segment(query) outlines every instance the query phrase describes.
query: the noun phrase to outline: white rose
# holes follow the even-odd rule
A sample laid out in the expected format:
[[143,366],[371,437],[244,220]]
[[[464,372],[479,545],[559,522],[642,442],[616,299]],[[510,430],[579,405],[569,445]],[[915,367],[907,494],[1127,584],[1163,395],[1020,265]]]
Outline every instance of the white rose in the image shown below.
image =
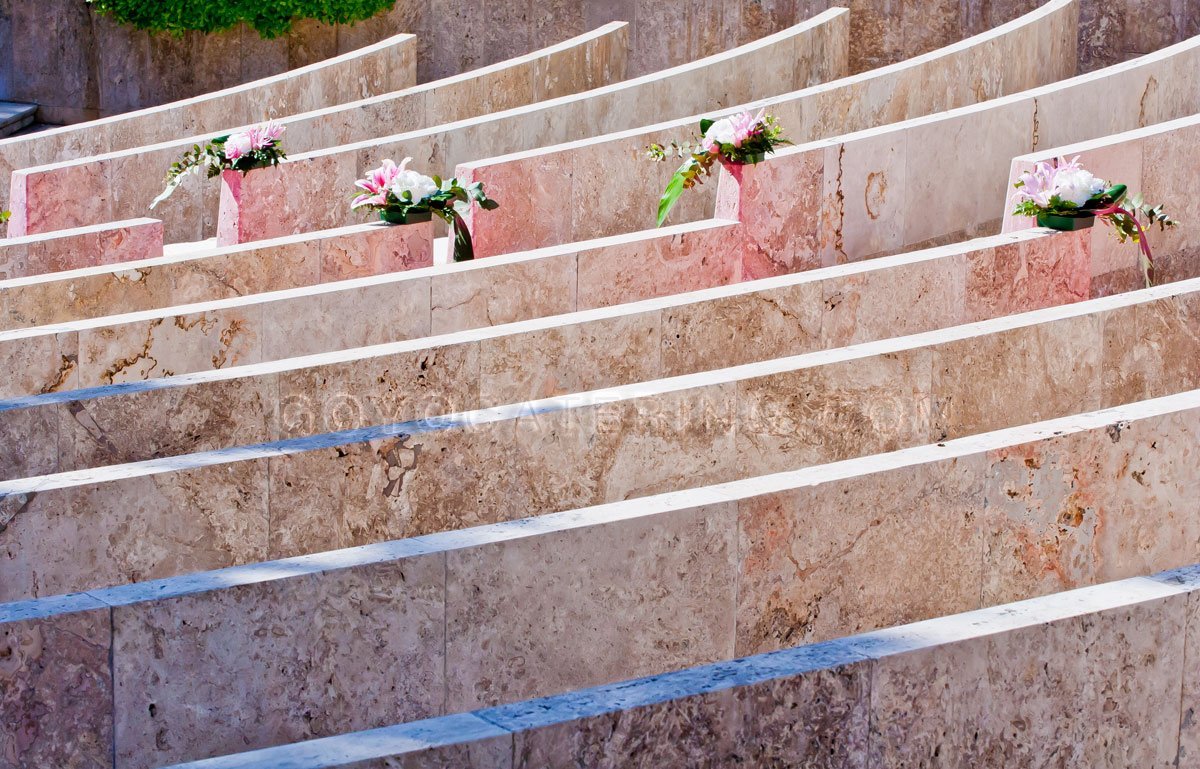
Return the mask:
[[251,137],[246,133],[236,133],[228,137],[224,145],[224,151],[227,158],[231,160],[235,160],[247,155],[252,151]]
[[1055,192],[1062,200],[1071,202],[1077,206],[1082,206],[1095,194],[1102,192],[1106,189],[1106,183],[1084,169],[1078,169],[1058,174],[1055,180]]
[[390,189],[397,198],[402,198],[405,191],[411,192],[411,201],[415,203],[439,191],[439,186],[429,177],[410,170],[405,170],[398,174]]
[[733,143],[735,136],[735,130],[732,118],[722,118],[711,125],[705,134],[705,138],[710,140],[718,144],[729,144]]

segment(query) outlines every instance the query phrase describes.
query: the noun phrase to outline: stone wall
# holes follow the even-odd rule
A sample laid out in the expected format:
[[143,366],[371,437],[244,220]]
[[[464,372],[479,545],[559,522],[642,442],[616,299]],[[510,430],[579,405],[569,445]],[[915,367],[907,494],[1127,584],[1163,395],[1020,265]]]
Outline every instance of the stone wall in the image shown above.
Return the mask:
[[733,766],[839,769],[846,767],[993,767],[1008,766],[1151,767],[1184,766],[1200,744],[1200,730],[1194,716],[1200,706],[1200,682],[1190,661],[1200,649],[1195,623],[1200,612],[1200,566],[1189,567],[801,647],[509,705],[163,768],[168,769],[374,769],[378,767],[454,767],[458,769],[623,769],[633,765],[722,769]]
[[[0,482],[0,556],[7,567],[0,602],[36,597],[457,529],[769,474],[958,438],[1195,389],[1200,385],[1200,340],[1188,323],[1200,297],[1200,281],[1191,281],[866,344],[735,367],[469,411],[430,410],[438,417],[37,477]],[[416,341],[399,373],[444,388],[446,403],[467,401],[475,384],[453,372],[486,366],[482,343],[473,350],[429,350]],[[330,384],[299,370],[288,385],[264,390],[265,408]],[[343,391],[404,403],[410,396],[390,390],[393,378],[351,378]],[[592,368],[649,356],[630,334],[631,354],[602,349],[572,362]],[[501,348],[492,358],[498,368],[514,358]]]
[[[1200,237],[1191,222],[1200,221],[1200,199],[1192,191],[1200,164],[1196,148],[1200,146],[1200,115],[1150,125],[1131,131],[1077,144],[1053,146],[1013,159],[1008,183],[1013,185],[1021,172],[1031,169],[1038,162],[1078,156],[1084,166],[1103,179],[1127,185],[1131,196],[1140,192],[1151,205],[1162,204],[1181,225],[1163,232],[1153,227],[1149,235],[1155,262],[1155,282],[1182,280],[1200,275]],[[1092,279],[1095,292],[1101,295],[1137,289],[1143,283],[1143,278],[1134,247],[1116,241],[1110,228],[1097,225],[1089,233],[1095,258]],[[1032,219],[1012,216],[1010,205],[1005,205],[1003,231],[1009,232],[1037,225]]]
[[[336,179],[332,171],[356,169],[360,159],[371,170],[385,158],[414,157],[413,167],[448,178],[459,161],[612,131],[706,109],[715,103],[726,107],[845,76],[849,23],[845,10],[832,10],[766,38],[660,74],[604,85],[626,69],[624,26],[604,26],[538,53],[546,62],[530,62],[530,53],[503,63],[516,76],[506,86],[504,73],[491,68],[422,86],[417,101],[406,106],[405,94],[388,94],[357,110],[350,106],[285,118],[289,153],[301,157],[317,148],[334,147],[347,155],[317,164],[330,171],[302,182],[297,175],[272,184],[269,195],[276,212],[269,226],[260,226],[245,215],[235,228],[255,240],[361,221],[362,213],[351,211],[344,198],[359,175]],[[112,220],[114,210],[131,210],[139,217],[161,188],[161,182],[141,170],[146,165],[166,169],[195,139],[184,139],[70,162],[25,169],[11,174],[9,236]],[[167,242],[202,240],[217,222],[219,185],[194,179],[180,186],[170,200],[155,210],[163,217]],[[280,169],[246,175],[240,186],[244,196],[262,195],[263,173],[277,181]],[[553,88],[516,87],[521,81],[557,69],[561,72]],[[73,191],[68,206],[59,192],[53,213],[46,193],[64,183]],[[285,213],[298,204],[305,210],[297,220]],[[504,111],[487,113],[489,103]],[[791,61],[791,67],[778,67],[779,60]]]
[[[93,740],[111,746],[126,769],[150,769],[163,763],[482,707],[645,675],[667,673],[669,699],[697,693],[687,683],[737,685],[737,678],[678,668],[838,639],[842,636],[1194,563],[1197,556],[1197,522],[1180,511],[1178,501],[1194,497],[1200,480],[1186,471],[1200,417],[1200,392],[917,449],[545,517],[295,559],[0,606],[0,650],[12,649],[17,662],[0,669],[24,713],[75,693],[89,708],[54,708],[38,719],[39,745],[56,745],[70,755]],[[967,618],[952,617],[838,642],[886,657],[956,641],[963,643],[1022,627],[1044,632],[1049,616],[1012,606]],[[900,719],[906,705],[937,709],[947,695],[969,703],[981,696],[970,675],[947,675],[959,661],[990,659],[987,653],[959,656],[943,648],[940,655],[919,654],[885,663],[932,687],[883,686],[882,710]],[[491,713],[511,725],[519,712],[545,726],[584,701],[613,716],[636,715],[638,682],[560,697],[560,705],[518,703]],[[1109,664],[1112,654],[1031,643],[1028,667],[1085,664],[1093,674],[1127,676],[1135,668]],[[1166,622],[1140,669],[1178,672],[1183,627]],[[791,711],[829,703],[809,690],[762,700],[803,729],[817,728]],[[1057,595],[1040,603],[1071,609],[1057,620],[1098,609],[1093,600]],[[1085,699],[1076,699],[1047,722],[1091,730],[1094,723],[1073,717]],[[821,745],[855,753],[863,747],[835,730],[821,735]],[[1100,696],[1106,710],[1136,708],[1139,700],[1123,687],[1119,696]],[[1105,736],[1145,737],[1149,721],[1134,720]],[[1108,585],[1093,596],[1117,605],[1131,596]],[[955,727],[1012,727],[968,708],[980,720]],[[894,758],[907,743],[879,729]],[[814,657],[820,646],[785,651],[779,658]],[[604,729],[596,728],[611,751],[627,743]],[[996,671],[997,703],[1014,704]],[[674,750],[681,741],[664,737],[644,744]],[[608,622],[585,626],[576,618],[604,613]],[[570,740],[540,736],[570,756]],[[929,664],[960,685],[947,691]],[[353,612],[355,632],[342,631],[343,612]],[[1167,718],[1160,734],[1174,735],[1180,720]],[[283,760],[267,767],[324,765]],[[576,721],[568,733],[587,734],[588,724]],[[931,729],[955,723],[943,712]],[[258,718],[238,717],[251,701]],[[107,632],[83,633],[91,620]],[[212,718],[197,723],[197,707]],[[1053,540],[1054,548],[1024,546]]]
[[[81,0],[0,0],[0,98],[46,104],[43,120],[75,122],[202,94],[321,60],[405,31],[417,34],[420,42],[419,77],[426,81],[516,56],[613,19],[632,22],[631,75],[643,74],[715,53],[785,28],[834,5],[839,0],[569,0],[547,3],[525,0],[488,4],[465,0],[428,4],[401,0],[393,11],[351,27],[331,27],[306,21],[284,38],[264,42],[253,30],[241,29],[217,35],[153,36],[97,17]],[[888,0],[849,0],[853,30],[850,62],[855,72],[922,53],[994,27],[1034,8],[1037,0],[899,3]],[[1079,32],[1079,69],[1086,72],[1200,33],[1200,0],[1085,0]],[[41,40],[41,45],[13,45],[24,40]]]
[[[17,478],[357,428],[687,374],[931,330],[1087,299],[1090,261],[1084,236],[1035,231],[974,241],[934,250],[771,280],[716,288],[737,271],[737,229],[729,225],[686,233],[654,231],[656,239],[628,238],[607,248],[581,248],[578,256],[605,269],[574,269],[577,254],[563,254],[470,271],[420,270],[334,293],[298,292],[258,297],[262,312],[236,301],[169,309],[156,317],[93,329],[65,386],[95,387],[103,370],[118,382],[160,378],[165,367],[180,373],[208,372],[142,386],[75,390],[69,404],[51,395],[0,403],[0,479]],[[619,300],[617,283],[641,266],[628,256],[640,251],[658,263],[687,264],[699,291],[595,310],[596,300]],[[353,313],[353,303],[403,307],[437,336],[396,346],[413,328],[400,322],[365,331],[349,328],[315,334],[277,334],[274,329],[285,318],[290,328],[321,328],[324,319]],[[394,378],[423,356],[435,362],[417,379]],[[65,347],[72,330],[88,324],[63,324],[56,338]],[[168,428],[149,429],[168,412],[177,414]],[[412,294],[431,295],[431,305],[416,307]],[[279,392],[280,413],[262,409]],[[272,342],[260,355],[247,339]],[[218,340],[237,336],[232,355]],[[179,402],[189,403],[187,420],[174,411]],[[321,351],[320,365],[300,355]],[[479,365],[445,366],[446,361],[476,361]],[[745,343],[728,350],[733,333]],[[495,314],[479,312],[481,304],[496,307]],[[506,363],[514,358],[524,363],[511,371]],[[713,254],[731,253],[724,265]],[[253,364],[256,357],[279,365]],[[54,370],[57,358],[41,363]],[[33,369],[32,349],[24,358]]]

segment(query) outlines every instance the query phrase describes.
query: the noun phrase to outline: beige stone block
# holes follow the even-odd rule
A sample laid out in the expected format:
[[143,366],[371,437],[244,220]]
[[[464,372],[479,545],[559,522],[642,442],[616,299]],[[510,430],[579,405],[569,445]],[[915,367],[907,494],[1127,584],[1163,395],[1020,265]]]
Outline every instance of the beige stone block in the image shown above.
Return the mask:
[[[248,585],[114,608],[113,666],[120,684],[115,692],[118,759],[126,766],[148,769],[168,763],[325,736],[434,716],[442,713],[445,557],[431,554],[383,564]],[[345,654],[351,644],[371,654]],[[195,720],[197,708],[210,715],[201,723]]]
[[[736,522],[732,504],[687,510],[646,521],[626,521],[617,526],[599,526],[457,550],[447,554],[447,710],[455,712],[666,671],[732,657]],[[670,596],[671,611],[663,611],[663,596]]]

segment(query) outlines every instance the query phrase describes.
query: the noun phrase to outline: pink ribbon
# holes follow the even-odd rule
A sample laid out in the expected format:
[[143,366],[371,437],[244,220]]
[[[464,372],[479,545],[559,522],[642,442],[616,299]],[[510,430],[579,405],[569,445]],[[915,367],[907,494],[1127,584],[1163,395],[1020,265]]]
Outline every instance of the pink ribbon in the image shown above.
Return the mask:
[[1132,220],[1139,235],[1139,245],[1147,261],[1146,278],[1152,285],[1155,277],[1155,270],[1153,258],[1147,236],[1142,226],[1135,215],[1117,205],[1113,205],[1107,208],[1095,211],[1095,216],[1125,215]]

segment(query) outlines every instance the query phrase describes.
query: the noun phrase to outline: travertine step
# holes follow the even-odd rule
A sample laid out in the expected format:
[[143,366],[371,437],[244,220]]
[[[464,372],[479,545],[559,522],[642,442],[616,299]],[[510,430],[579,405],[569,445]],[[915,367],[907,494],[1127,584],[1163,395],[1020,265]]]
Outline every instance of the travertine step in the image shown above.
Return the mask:
[[1200,708],[1200,681],[1190,661],[1200,650],[1194,619],[1200,595],[1200,565],[763,655],[526,702],[176,766],[169,769],[323,769],[386,766],[432,766],[462,769],[623,769],[630,766],[943,766],[1038,765],[1049,753],[1079,766],[1169,766],[1196,750],[1200,735],[1191,714]]
[[[776,220],[798,209],[806,214],[788,231],[767,234],[761,258],[750,274],[760,277],[801,268],[852,261],[998,230],[1011,187],[1005,187],[1012,158],[1042,148],[1076,142],[1200,112],[1200,84],[1180,73],[1200,69],[1200,35],[1184,42],[1116,66],[989,101],[963,100],[951,106],[960,108],[935,114],[919,111],[876,122],[845,119],[840,111],[827,112],[816,98],[783,100],[768,105],[798,146],[784,148],[761,164],[743,169],[747,185],[740,198]],[[650,142],[665,142],[691,127],[674,123],[462,165],[458,175],[484,184],[492,196],[513,205],[472,218],[477,255],[502,253],[653,226],[658,199],[673,167],[655,167],[638,151]],[[706,185],[688,191],[690,209],[680,206],[670,221],[685,222],[712,213],[752,224],[751,215],[736,216],[737,194]],[[573,207],[570,216],[537,216],[556,200],[588,199],[589,206]],[[299,184],[304,166],[293,164],[283,170],[292,183]],[[970,157],[947,159],[948,148],[970,146]],[[931,90],[927,84],[913,87],[924,100]],[[328,170],[313,162],[309,172],[322,175]],[[263,205],[257,216],[272,215]],[[1171,82],[1169,92],[1157,84]],[[312,156],[325,162],[332,155]]]
[[[409,130],[601,86],[625,78],[627,28],[624,23],[614,22],[544,49],[428,83],[416,84],[416,38],[402,34],[347,55],[205,96],[61,128],[43,136],[0,142],[0,203],[8,200],[11,171],[49,165],[69,170],[83,158],[105,156],[139,189],[147,190],[183,152],[201,140],[273,117],[287,125],[285,147],[296,153],[373,135],[381,124]],[[63,170],[59,179],[79,186],[80,173]],[[205,209],[194,205],[174,209],[201,216]],[[142,213],[157,192],[130,209]],[[116,184],[105,192],[120,193],[123,188]],[[161,171],[145,174],[146,163]]]
[[[59,326],[76,321],[308,286],[431,266],[433,262],[432,228],[427,224],[386,228],[379,222],[225,248],[204,244],[186,247],[179,243],[162,250],[160,227],[158,234],[160,257],[47,273],[0,281],[0,329],[5,331],[51,325]],[[85,231],[64,231],[8,241],[14,243],[41,241],[68,232]],[[94,258],[95,249],[70,250],[66,259]]]
[[[479,84],[455,79],[428,99],[445,109],[423,113],[425,92],[411,104],[387,98],[329,117],[322,113],[295,116],[296,132],[284,138],[291,155],[356,142],[373,143],[376,137],[404,132],[429,138],[407,142],[393,158],[416,157],[415,167],[446,177],[452,176],[454,162],[513,149],[627,128],[639,120],[655,120],[707,108],[714,102],[727,106],[845,76],[847,68],[848,12],[843,8],[833,8],[786,30],[682,66],[618,83],[624,64],[624,47],[597,40],[593,60],[580,62],[568,47],[509,84],[503,72]],[[129,171],[132,162],[166,168],[200,136],[19,171],[13,174],[14,215],[9,234],[33,232],[113,218],[118,210],[143,210],[162,188],[158,179]],[[329,201],[342,215],[337,227],[355,222],[346,201],[356,176],[341,183],[331,178],[315,187],[296,185],[272,190],[282,217],[270,232],[260,231],[253,240],[325,228],[318,222],[329,217],[321,201]],[[216,222],[216,184],[182,186],[163,207],[168,242],[197,240],[211,235]],[[106,193],[92,198],[82,193],[69,209],[52,192],[68,179],[79,189]],[[309,200],[303,223],[293,221],[284,205],[296,205]],[[575,76],[546,81],[554,67]],[[375,155],[363,169],[375,168],[386,155]],[[403,122],[400,116],[416,108],[416,120]],[[589,90],[584,90],[591,66],[597,69]],[[556,91],[546,93],[545,82],[557,83]],[[620,68],[603,66],[606,58],[617,62]],[[170,216],[168,207],[184,216]]]
[[35,104],[28,104],[0,101],[0,138],[8,137],[33,124],[39,107]]
[[[377,425],[703,371],[941,328],[1089,298],[1090,257],[1084,235],[1032,230],[862,263],[565,314],[560,310],[595,305],[598,297],[614,298],[626,270],[616,250],[589,255],[602,272],[563,279],[550,256],[515,263],[507,256],[431,274],[436,330],[465,329],[523,316],[526,321],[305,358],[229,368],[138,385],[99,387],[0,401],[0,480]],[[660,253],[673,263],[690,262],[697,282],[710,270],[715,285],[726,273],[711,238],[667,232],[660,238],[621,242],[639,271],[647,264],[642,253]],[[523,291],[543,304],[535,311],[460,315],[467,306],[443,297],[449,287],[478,303],[511,295],[515,282],[492,279],[506,263],[523,265]],[[297,310],[278,314],[296,325],[321,323],[322,316],[296,301]],[[369,289],[356,293],[386,307],[382,294]],[[157,341],[142,348],[158,361],[162,358]],[[706,232],[727,241],[730,233],[719,225]],[[177,346],[191,339],[177,331],[166,341]],[[220,312],[202,315],[213,326],[223,323]],[[424,270],[396,282],[427,281]],[[92,380],[82,359],[78,379]],[[195,324],[195,337],[215,333]],[[136,327],[132,338],[144,340],[148,332]],[[258,328],[250,322],[241,330],[253,334]]]
[[[498,262],[491,260],[390,273],[367,269],[368,276],[189,305],[0,332],[0,360],[12,373],[0,383],[0,398],[67,390],[216,369],[429,335],[600,306],[740,280],[740,232],[728,222],[715,222],[590,242]],[[430,224],[397,228],[364,228],[358,234],[396,244],[405,256],[391,262],[395,269],[429,263]],[[302,240],[285,248],[294,255],[317,242]],[[19,293],[6,301],[19,303],[24,297]],[[338,264],[342,262],[337,249],[330,254]]]
[[[1179,566],[1200,560],[1200,523],[1181,506],[1200,493],[1200,477],[1191,471],[1200,416],[1200,390],[1172,397],[829,465],[463,531],[92,592],[85,596],[0,605],[0,637],[12,648],[39,634],[52,640],[27,658],[30,665],[64,658],[79,641],[53,631],[88,626],[101,638],[82,666],[102,685],[84,694],[94,721],[72,725],[84,734],[113,719],[120,766],[141,767],[482,707],[795,646]],[[72,679],[18,680],[32,707],[68,697]],[[47,733],[69,724],[56,716],[42,723]],[[253,702],[255,719],[238,717]],[[336,630],[351,621],[355,632]]]
[[[828,116],[825,129],[807,136],[802,130],[788,128],[793,140],[801,142],[923,115],[1059,80],[1074,71],[1077,6],[1070,2],[1056,0],[996,31],[915,59],[913,68],[885,69],[753,103],[755,109],[765,104],[790,126],[806,125],[799,117],[809,113]],[[609,123],[598,131],[577,114],[565,121],[535,121],[536,134],[530,135],[527,112],[512,111],[473,121],[307,153],[269,173],[247,176],[242,186],[243,201],[235,217],[231,209],[222,216],[244,237],[266,237],[285,227],[287,232],[336,226],[351,215],[344,207],[331,204],[314,212],[312,207],[288,203],[286,207],[260,205],[261,195],[283,184],[319,197],[327,190],[344,188],[384,157],[412,155],[422,167],[443,169],[448,176],[458,164],[601,134],[612,140],[622,138],[612,132],[637,128],[640,135],[653,119],[638,102],[608,112]],[[589,237],[583,211],[596,207],[591,203],[563,207],[563,201],[604,201],[605,212],[594,211],[595,233],[613,234],[652,226],[658,197],[673,171],[672,163],[654,164],[644,158],[644,147],[614,142],[575,167],[529,164],[522,170],[533,189],[523,192],[544,206],[535,218],[519,203],[506,215],[502,206],[491,225],[512,234],[526,226],[534,233],[572,229],[572,234],[543,244],[564,243]],[[684,110],[681,104],[662,117],[678,118],[720,108],[708,101]],[[572,176],[596,192],[564,190],[562,176]],[[704,215],[704,196],[685,201],[695,219]],[[494,238],[484,241],[481,256],[505,252]],[[983,82],[969,74],[976,67],[986,68],[992,75]],[[654,141],[684,138],[675,126],[668,137],[656,133]],[[652,196],[641,195],[644,179],[654,179]],[[686,119],[687,131],[694,130],[699,116]],[[604,228],[613,221],[625,221],[618,229]],[[798,210],[807,208],[806,199],[795,200]],[[1026,55],[1031,48],[1040,51],[1036,58]],[[1007,157],[1029,149],[1025,144]],[[602,159],[613,153],[611,166]],[[860,114],[858,124],[848,114]],[[687,221],[683,212],[676,221]]]
[[725,369],[378,427],[0,483],[0,520],[8,521],[0,542],[9,577],[0,587],[0,600],[13,600],[472,526],[785,470],[955,438],[1200,387],[1200,340],[1193,321],[1200,279],[889,340]]
[[[0,238],[0,288],[18,284],[11,279],[27,278],[49,272],[71,270],[99,265],[111,266],[115,270],[123,269],[123,263],[160,257],[163,253],[162,222],[154,219],[142,218],[19,238]],[[0,292],[0,318],[6,315],[6,304],[4,294]],[[5,327],[0,319],[0,329]]]

